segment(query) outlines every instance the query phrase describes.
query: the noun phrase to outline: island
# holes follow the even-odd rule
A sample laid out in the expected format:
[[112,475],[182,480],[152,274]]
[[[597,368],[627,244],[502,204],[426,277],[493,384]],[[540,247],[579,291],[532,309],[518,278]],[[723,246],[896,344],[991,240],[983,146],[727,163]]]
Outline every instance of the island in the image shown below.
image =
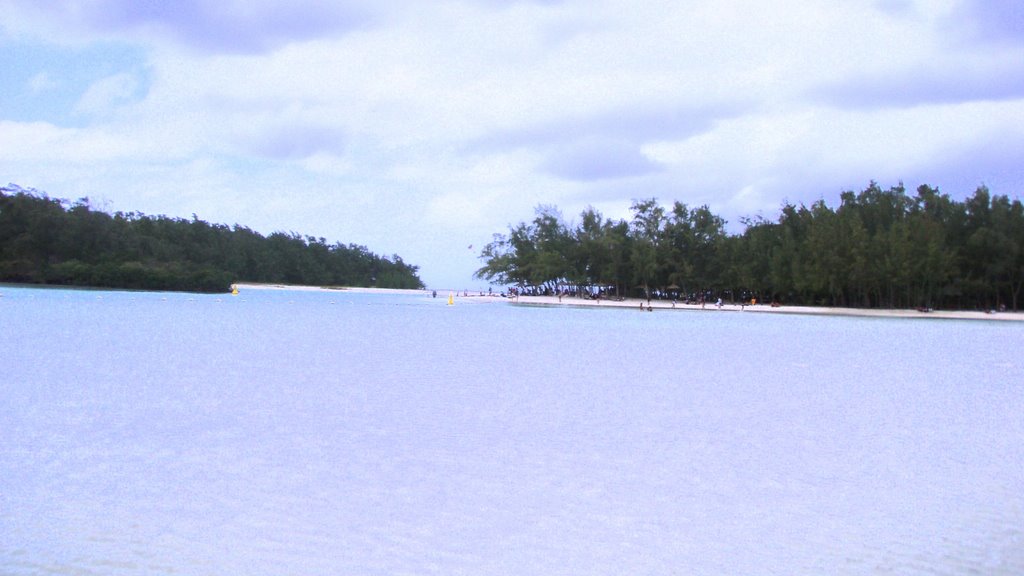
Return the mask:
[[326,239],[279,231],[265,236],[243,225],[210,224],[194,215],[189,219],[119,212],[111,214],[94,208],[86,197],[72,203],[35,190],[11,185],[0,188],[0,282],[164,291],[228,292],[236,282],[411,289],[422,288],[417,266],[406,263],[397,255],[386,257],[370,252],[364,245],[327,243]]

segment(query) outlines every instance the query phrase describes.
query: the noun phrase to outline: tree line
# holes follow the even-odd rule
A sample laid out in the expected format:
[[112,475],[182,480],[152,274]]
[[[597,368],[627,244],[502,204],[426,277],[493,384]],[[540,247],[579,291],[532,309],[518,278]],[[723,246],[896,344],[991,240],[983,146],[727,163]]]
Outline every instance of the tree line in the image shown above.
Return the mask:
[[692,209],[677,201],[668,209],[653,199],[633,201],[631,220],[608,220],[592,207],[585,209],[575,223],[566,223],[555,206],[539,206],[532,222],[510,226],[507,234],[496,234],[480,255],[484,263],[475,276],[495,283],[553,291],[567,288],[585,295],[600,290],[609,295],[758,301],[795,304],[886,308],[1019,309],[1024,273],[1024,208],[1019,200],[993,194],[983,185],[963,201],[957,201],[927,185],[920,185],[912,196],[900,185],[884,190],[873,181],[863,192],[843,191],[838,208],[832,209],[822,199],[809,206],[785,203],[777,220],[743,218],[743,233],[727,234],[725,221],[703,206]]
[[389,258],[376,255],[360,244],[328,244],[325,239],[278,231],[266,237],[242,225],[209,224],[193,215],[192,220],[118,212],[112,214],[92,208],[87,197],[72,203],[34,190],[11,185],[0,188],[0,281],[7,282],[173,291],[226,292],[236,282],[400,288],[423,288],[416,266],[405,263],[397,254]]

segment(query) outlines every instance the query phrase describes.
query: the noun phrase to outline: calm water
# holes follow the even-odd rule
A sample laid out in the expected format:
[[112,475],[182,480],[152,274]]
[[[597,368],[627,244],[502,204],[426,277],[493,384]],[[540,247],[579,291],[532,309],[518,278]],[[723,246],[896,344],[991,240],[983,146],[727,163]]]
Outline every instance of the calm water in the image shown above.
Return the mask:
[[1023,574],[1024,557],[1024,326],[1013,323],[802,317],[722,312],[591,310],[457,303],[411,295],[246,291],[238,297],[0,288],[0,574],[360,574],[516,575],[601,574]]

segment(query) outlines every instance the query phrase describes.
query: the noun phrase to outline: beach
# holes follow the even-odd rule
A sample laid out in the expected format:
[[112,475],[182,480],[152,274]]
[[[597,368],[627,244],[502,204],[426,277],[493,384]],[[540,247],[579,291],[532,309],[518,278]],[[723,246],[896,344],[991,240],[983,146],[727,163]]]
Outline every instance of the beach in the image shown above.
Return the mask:
[[[506,302],[513,305],[532,306],[570,306],[600,308],[618,308],[657,311],[733,312],[891,318],[979,320],[992,321],[1024,321],[1024,312],[990,311],[938,310],[920,311],[913,309],[879,309],[759,304],[747,305],[725,303],[719,308],[715,303],[691,304],[654,299],[650,300],[631,298],[620,300],[603,299],[597,300],[566,296],[530,296],[504,297],[497,293],[485,294],[478,291],[437,290],[438,299],[453,294],[456,302],[472,303],[491,302]],[[240,283],[233,285],[240,290],[348,291],[356,293],[387,294],[431,295],[432,289],[398,289],[355,287],[326,287],[274,284]]]
[[664,300],[652,300],[629,298],[622,300],[611,300],[607,299],[595,300],[564,296],[560,298],[556,296],[520,296],[508,299],[511,303],[519,305],[548,306],[577,306],[633,309],[647,311],[648,307],[653,311],[692,311],[709,313],[726,312],[819,315],[894,318],[919,318],[1000,321],[1024,321],[1024,313],[1010,312],[958,311],[934,310],[925,312],[912,309],[872,309],[802,306],[795,306],[762,304],[742,306],[738,304],[724,303],[720,308],[711,302],[704,305],[676,303]]
[[357,293],[384,294],[407,294],[411,295],[422,294],[430,295],[432,290],[424,289],[398,289],[384,288],[329,286],[312,286],[302,285],[280,284],[240,283],[236,283],[231,286],[241,291],[248,290],[282,290],[305,291],[328,291],[332,292],[341,291],[345,291]]

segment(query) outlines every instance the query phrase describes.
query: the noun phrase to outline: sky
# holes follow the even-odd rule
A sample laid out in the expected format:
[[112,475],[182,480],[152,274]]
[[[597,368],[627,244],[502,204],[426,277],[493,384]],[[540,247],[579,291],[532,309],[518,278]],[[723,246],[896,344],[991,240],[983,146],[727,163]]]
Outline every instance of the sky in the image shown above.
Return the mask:
[[512,224],[532,220],[537,205],[556,205],[570,224],[590,205],[610,218],[629,218],[632,201],[656,197],[661,204],[706,205],[740,233],[742,216],[776,219],[783,203],[837,203],[842,190],[862,191],[873,180],[883,187],[928,184],[959,200],[984,184],[994,193],[1021,198],[1024,185],[1024,6],[1019,0],[651,0],[415,0],[270,1],[258,0],[0,0],[0,185],[9,182],[104,209],[239,224],[268,235],[281,230],[364,247],[415,265],[428,288],[484,289],[471,275],[481,265],[480,248]]

